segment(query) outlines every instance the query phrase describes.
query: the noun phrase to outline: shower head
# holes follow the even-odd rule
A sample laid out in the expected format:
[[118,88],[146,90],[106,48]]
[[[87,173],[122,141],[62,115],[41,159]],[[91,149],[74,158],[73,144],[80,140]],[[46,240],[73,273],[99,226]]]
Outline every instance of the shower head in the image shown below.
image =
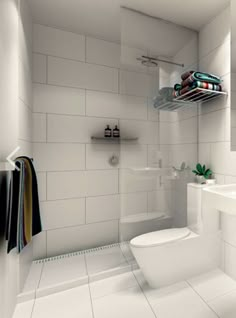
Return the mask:
[[144,55],[136,59],[139,61],[141,61],[141,64],[148,67],[156,67],[158,66],[158,62],[161,62],[177,66],[182,67],[184,67],[184,64],[182,64],[166,60],[154,57],[144,56]]
[[157,67],[158,65],[158,64],[155,58],[144,56],[140,57],[142,58],[137,58],[138,61],[141,61],[141,64],[147,67]]

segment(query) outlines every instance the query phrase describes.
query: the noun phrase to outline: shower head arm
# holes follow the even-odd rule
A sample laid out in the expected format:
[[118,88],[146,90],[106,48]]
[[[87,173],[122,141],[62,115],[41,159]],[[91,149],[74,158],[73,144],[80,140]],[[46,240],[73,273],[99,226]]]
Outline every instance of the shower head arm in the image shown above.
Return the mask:
[[147,59],[151,61],[156,61],[165,63],[178,66],[183,67],[184,67],[184,64],[172,62],[167,60],[165,60],[158,58],[151,57],[142,55],[142,59],[143,58]]

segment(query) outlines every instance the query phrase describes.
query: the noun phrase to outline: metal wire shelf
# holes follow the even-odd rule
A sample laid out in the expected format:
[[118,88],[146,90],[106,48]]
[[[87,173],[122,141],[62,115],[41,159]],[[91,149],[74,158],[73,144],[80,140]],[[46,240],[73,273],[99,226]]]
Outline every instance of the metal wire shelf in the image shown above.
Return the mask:
[[228,92],[209,90],[210,89],[196,88],[194,89],[189,91],[182,95],[175,98],[172,99],[174,100],[164,102],[164,103],[159,105],[155,105],[155,108],[159,110],[168,111],[176,111],[191,104],[201,104],[209,101],[219,97],[226,96]]

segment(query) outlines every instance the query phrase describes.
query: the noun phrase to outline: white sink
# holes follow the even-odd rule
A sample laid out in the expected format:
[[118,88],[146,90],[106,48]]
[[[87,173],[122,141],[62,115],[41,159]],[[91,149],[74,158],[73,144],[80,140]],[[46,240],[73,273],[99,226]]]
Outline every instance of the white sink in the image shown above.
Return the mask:
[[229,185],[222,185],[212,186],[205,188],[204,189],[203,193],[204,203],[206,207],[213,208],[219,211],[221,211],[236,216],[236,184],[231,184]]

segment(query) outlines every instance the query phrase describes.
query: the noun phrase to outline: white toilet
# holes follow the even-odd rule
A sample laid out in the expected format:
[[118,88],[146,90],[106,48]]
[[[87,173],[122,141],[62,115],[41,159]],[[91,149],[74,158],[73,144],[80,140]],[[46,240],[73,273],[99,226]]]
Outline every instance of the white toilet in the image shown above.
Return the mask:
[[174,228],[163,230],[153,232],[138,236],[131,240],[130,245],[133,253],[146,279],[151,287],[156,288],[172,284],[218,267],[220,263],[220,246],[219,223],[219,214],[215,211],[211,211],[204,209],[204,203],[202,199],[202,193],[203,189],[206,185],[191,184],[188,184],[188,201],[187,206],[188,222],[188,226],[183,228]]

